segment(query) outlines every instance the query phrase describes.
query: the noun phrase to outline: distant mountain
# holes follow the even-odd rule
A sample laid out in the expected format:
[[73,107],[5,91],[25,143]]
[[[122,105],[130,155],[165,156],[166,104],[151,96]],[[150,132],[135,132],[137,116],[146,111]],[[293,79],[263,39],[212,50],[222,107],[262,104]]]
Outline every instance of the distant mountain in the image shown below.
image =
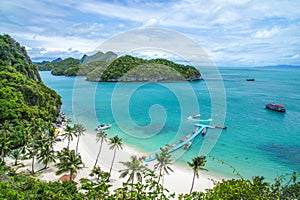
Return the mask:
[[50,62],[51,61],[46,61],[44,60],[40,62],[32,62],[35,64],[39,66],[39,70],[42,71],[48,71],[52,69],[44,67],[43,66],[48,63],[53,63],[61,61],[62,60],[59,56],[59,58],[57,58],[53,60]]
[[117,58],[117,54],[113,53],[115,52],[109,51],[104,54],[104,53],[100,51],[95,54],[90,56],[84,55],[80,60],[82,64],[85,64],[89,62],[96,61],[100,61],[109,62],[114,59]]
[[52,63],[57,62],[63,61],[62,60],[60,57],[51,61]]
[[78,71],[80,67],[80,60],[73,58],[70,57],[63,60],[57,61],[59,62],[54,62],[48,63],[43,66],[46,69],[51,69],[51,73],[54,75],[59,75],[72,76],[76,76]]
[[46,61],[44,60],[40,62],[34,62],[32,63],[40,66],[47,64],[45,63],[49,63],[49,61]]

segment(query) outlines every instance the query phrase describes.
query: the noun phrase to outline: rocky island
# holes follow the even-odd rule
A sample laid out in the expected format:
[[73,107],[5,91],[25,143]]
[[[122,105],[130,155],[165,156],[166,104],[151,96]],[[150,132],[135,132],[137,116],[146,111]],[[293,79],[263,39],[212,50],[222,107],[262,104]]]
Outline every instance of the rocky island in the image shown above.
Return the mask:
[[160,58],[148,60],[127,55],[119,57],[113,52],[110,51],[106,53],[98,52],[91,56],[84,55],[81,59],[68,58],[57,62],[49,62],[44,65],[39,66],[39,70],[51,70],[52,75],[79,76],[86,76],[86,81],[97,82],[148,82],[171,81],[194,81],[201,80],[201,74],[195,67],[179,64],[173,62],[165,59]]

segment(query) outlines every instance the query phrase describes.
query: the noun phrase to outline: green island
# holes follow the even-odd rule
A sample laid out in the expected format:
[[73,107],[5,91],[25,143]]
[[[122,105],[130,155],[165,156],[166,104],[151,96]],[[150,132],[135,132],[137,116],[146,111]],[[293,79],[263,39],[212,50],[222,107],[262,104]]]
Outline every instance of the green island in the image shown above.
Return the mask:
[[128,55],[122,56],[117,58],[116,54],[110,51],[106,53],[98,52],[91,56],[84,55],[81,60],[72,58],[67,58],[57,62],[49,62],[39,65],[39,70],[51,70],[52,75],[79,76],[86,76],[86,81],[99,82],[147,82],[170,81],[194,81],[201,80],[201,74],[195,67],[178,64],[168,60],[160,58],[149,60],[139,58]]
[[[111,172],[114,162],[111,163],[109,172],[102,171],[98,161],[105,139],[116,157],[116,149],[122,149],[123,141],[117,135],[109,139],[104,131],[97,132],[97,142],[99,142],[99,153],[96,159],[94,166],[90,171],[89,177],[83,178],[76,182],[74,178],[79,170],[83,170],[84,166],[78,145],[79,140],[85,130],[84,126],[79,124],[71,125],[69,120],[61,116],[61,120],[65,127],[61,135],[54,134],[62,102],[58,94],[44,85],[39,75],[37,66],[32,64],[31,60],[22,46],[8,35],[0,35],[0,102],[0,150],[1,154],[0,169],[0,199],[127,199],[200,199],[298,199],[300,195],[300,183],[296,172],[287,176],[278,177],[273,183],[265,181],[263,177],[253,177],[251,181],[242,177],[235,179],[223,180],[214,182],[215,186],[203,192],[193,191],[194,181],[200,176],[199,171],[205,170],[206,156],[196,156],[187,164],[191,169],[193,176],[190,193],[186,194],[171,193],[163,184],[162,180],[163,176],[176,176],[175,173],[169,174],[172,170],[172,155],[166,154],[167,150],[162,148],[160,152],[156,154],[157,160],[154,169],[149,169],[141,160],[134,156],[129,160],[121,163],[124,167],[119,173],[120,178],[127,178],[121,186],[113,190],[110,180]],[[55,170],[57,175],[70,172],[67,181],[44,181],[40,178],[48,171]],[[30,160],[31,169],[25,171],[21,161]],[[65,147],[60,151],[54,147],[61,142]],[[69,145],[74,138],[77,142],[74,149]],[[159,64],[169,61],[161,60],[152,60]],[[43,167],[36,171],[36,164]],[[127,56],[123,58],[137,60]]]

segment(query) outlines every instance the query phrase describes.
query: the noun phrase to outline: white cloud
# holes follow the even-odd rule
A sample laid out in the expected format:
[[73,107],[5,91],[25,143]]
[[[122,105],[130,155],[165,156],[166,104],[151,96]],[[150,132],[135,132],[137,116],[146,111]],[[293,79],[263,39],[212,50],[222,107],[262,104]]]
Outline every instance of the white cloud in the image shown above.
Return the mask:
[[280,29],[279,28],[275,26],[276,27],[272,27],[272,29],[268,30],[260,30],[253,34],[253,37],[258,38],[267,38],[271,37],[280,31]]
[[143,23],[143,27],[149,27],[157,24],[158,22],[158,20],[154,18],[152,18],[148,20]]
[[143,22],[148,20],[154,17],[158,17],[161,15],[161,11],[165,9],[157,9],[152,7],[154,6],[144,7],[139,7],[138,5],[134,4],[130,6],[123,5],[115,3],[108,3],[96,1],[90,1],[92,0],[88,1],[79,2],[75,5],[71,5],[74,6],[79,10],[86,13],[94,13],[102,15],[125,20],[129,20],[139,22]]
[[[30,0],[25,2],[2,0],[0,4],[0,32],[10,34],[23,44],[33,49],[28,49],[31,55],[38,56],[42,51],[52,55],[60,53],[74,55],[78,52],[88,52],[98,46],[99,42],[125,31],[136,28],[145,27],[161,27],[176,30],[190,37],[209,52],[216,62],[247,63],[254,63],[270,61],[279,62],[290,60],[299,61],[300,31],[299,24],[300,18],[299,14],[300,6],[299,1],[289,1],[288,3],[280,1],[236,0],[184,0],[161,2],[140,1],[106,2],[93,0],[81,1],[66,0],[57,2]],[[37,49],[43,47],[43,51]]]

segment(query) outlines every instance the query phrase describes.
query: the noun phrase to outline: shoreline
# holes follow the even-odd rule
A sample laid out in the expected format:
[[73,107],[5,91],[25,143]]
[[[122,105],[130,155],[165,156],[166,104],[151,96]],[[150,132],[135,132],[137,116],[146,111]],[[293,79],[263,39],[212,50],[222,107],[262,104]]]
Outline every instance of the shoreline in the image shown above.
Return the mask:
[[[177,194],[184,193],[188,193],[191,185],[193,174],[192,170],[177,164],[173,164],[170,166],[174,172],[170,172],[170,174],[164,176],[164,186],[172,192],[176,192]],[[117,150],[115,161],[113,166],[112,175],[113,184],[112,190],[122,186],[122,182],[126,182],[126,179],[119,179],[119,170],[124,169],[124,166],[119,162],[124,162],[129,161],[131,156],[135,155],[140,156],[144,154],[143,152],[130,146],[126,144],[122,150]],[[97,151],[101,143],[96,143],[96,135],[86,131],[84,136],[80,137],[79,148],[79,152],[83,160],[87,160],[90,164],[89,168],[91,169],[94,164],[98,151]],[[221,181],[227,177],[215,176],[209,172],[203,171],[199,171],[200,176],[199,179],[195,179],[194,191],[205,191],[205,189],[212,188],[214,187],[213,181]],[[109,145],[108,142],[103,142],[102,150],[99,158],[98,165],[100,165],[101,169],[105,171],[109,171],[113,151],[109,149]],[[147,163],[143,162],[148,168],[153,169],[156,162],[154,161]],[[79,174],[86,174],[86,173],[79,171],[78,175]],[[181,184],[173,184],[177,182]],[[85,165],[87,163],[84,161]]]
[[[96,134],[85,131],[84,135],[80,137],[78,148],[78,151],[81,157],[85,167],[79,170],[74,180],[78,183],[81,178],[86,178],[92,180],[97,180],[93,177],[89,176],[94,165],[97,154],[101,143],[96,143]],[[163,177],[163,186],[168,189],[172,194],[174,191],[177,195],[182,193],[184,194],[188,194],[191,186],[193,175],[193,170],[174,164],[170,166],[174,171]],[[119,171],[125,168],[120,162],[126,162],[130,160],[130,157],[134,155],[140,156],[144,153],[128,145],[124,145],[123,150],[117,150],[109,184],[113,186],[109,189],[112,191],[118,188],[122,187],[122,183],[126,182],[127,178],[119,178],[120,174]],[[204,171],[199,171],[199,179],[195,179],[195,182],[193,191],[200,191],[204,192],[206,189],[213,188],[214,184],[212,180],[217,181],[221,181],[226,178],[216,176]],[[113,154],[113,150],[110,150],[108,142],[103,142],[101,153],[98,161],[98,165],[103,171],[108,172],[111,165]],[[45,181],[58,181],[63,174],[59,175],[54,174],[57,170],[52,162],[47,169],[39,172],[40,174],[39,179]],[[27,160],[21,160],[18,162],[24,166],[18,170],[23,171],[31,171],[31,159]],[[57,152],[67,146],[67,140],[61,141],[55,144],[54,148]],[[70,149],[76,149],[77,138],[74,138],[74,140],[70,142]],[[155,161],[147,163],[143,162],[147,167],[153,170]],[[35,170],[36,172],[44,166],[40,163],[35,163]],[[10,158],[6,158],[7,164],[12,166],[14,160]],[[57,138],[61,138],[59,134]]]

